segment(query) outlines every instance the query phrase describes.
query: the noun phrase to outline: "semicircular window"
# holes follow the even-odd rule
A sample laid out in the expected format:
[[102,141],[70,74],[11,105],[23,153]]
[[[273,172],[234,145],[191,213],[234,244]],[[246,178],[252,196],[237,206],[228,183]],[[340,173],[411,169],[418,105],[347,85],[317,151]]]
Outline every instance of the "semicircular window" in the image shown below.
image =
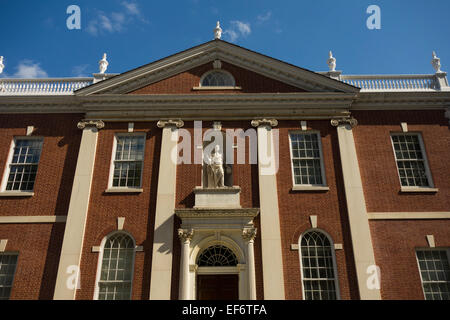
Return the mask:
[[225,72],[219,71],[213,71],[204,76],[201,82],[201,86],[204,87],[221,87],[225,86],[227,87],[232,86],[230,87],[235,86],[235,82],[231,74]]
[[215,245],[209,247],[201,253],[198,259],[198,266],[209,266],[207,267],[214,266],[236,266],[238,262],[235,254],[228,248],[224,246],[220,245]]

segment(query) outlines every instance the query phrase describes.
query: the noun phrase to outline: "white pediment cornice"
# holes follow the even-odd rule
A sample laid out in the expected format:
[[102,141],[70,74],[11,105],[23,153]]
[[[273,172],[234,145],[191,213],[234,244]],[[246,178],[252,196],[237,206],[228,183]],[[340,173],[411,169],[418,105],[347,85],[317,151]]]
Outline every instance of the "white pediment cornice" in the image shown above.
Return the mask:
[[359,88],[354,87],[320,74],[294,66],[285,62],[257,53],[221,40],[214,40],[198,46],[157,61],[76,91],[76,95],[83,96],[95,94],[122,94],[127,93],[186,71],[201,65],[218,59],[290,85],[312,92],[339,92],[354,93],[359,92]]

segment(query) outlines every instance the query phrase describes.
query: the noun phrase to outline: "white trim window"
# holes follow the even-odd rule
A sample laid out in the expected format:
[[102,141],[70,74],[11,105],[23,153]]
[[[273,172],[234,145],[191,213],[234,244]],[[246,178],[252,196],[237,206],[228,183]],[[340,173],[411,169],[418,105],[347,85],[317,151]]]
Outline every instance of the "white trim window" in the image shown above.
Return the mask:
[[123,188],[127,189],[140,188],[142,184],[142,177],[144,160],[145,138],[145,134],[116,134],[115,138],[115,142],[113,150],[113,157],[111,169],[110,188]]
[[97,282],[97,300],[130,300],[131,298],[134,265],[135,251],[135,242],[133,238],[124,232],[116,232],[106,238],[102,247],[100,260],[101,262],[101,267]]
[[430,172],[422,138],[420,133],[393,133],[391,136],[400,182],[402,187],[433,187],[433,183]]
[[450,300],[450,260],[449,249],[439,249],[418,249],[416,253],[421,280],[425,299],[428,300]]
[[0,300],[9,300],[13,283],[17,262],[18,258],[17,254],[0,253]]
[[294,186],[326,186],[326,180],[324,170],[320,133],[308,131],[309,132],[290,132],[289,136],[290,142],[291,159],[293,182]]
[[306,232],[302,235],[299,241],[299,247],[301,272],[303,281],[303,296],[305,300],[334,300],[339,299],[339,290],[337,276],[337,272],[334,249],[331,241],[325,233],[317,229],[313,229]]
[[31,192],[35,189],[34,188],[37,172],[43,144],[43,138],[17,137],[13,141],[12,149],[8,159],[7,173],[4,178],[2,191]]
[[200,81],[200,86],[203,87],[234,87],[235,85],[235,81],[233,76],[228,72],[221,70],[213,70],[208,72],[203,75]]

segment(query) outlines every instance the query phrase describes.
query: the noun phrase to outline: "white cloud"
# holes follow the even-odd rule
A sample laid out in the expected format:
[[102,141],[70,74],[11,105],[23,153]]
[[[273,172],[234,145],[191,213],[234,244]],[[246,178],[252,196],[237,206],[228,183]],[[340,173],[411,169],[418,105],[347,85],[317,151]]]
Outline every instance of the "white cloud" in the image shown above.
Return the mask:
[[250,23],[247,23],[240,21],[235,20],[230,22],[230,28],[224,30],[223,34],[230,42],[234,42],[238,40],[238,38],[243,37],[245,37],[251,34],[251,28]]
[[257,20],[261,23],[268,21],[271,17],[273,12],[269,11],[264,14],[259,15],[257,16]]
[[140,11],[137,4],[132,2],[123,1],[122,4],[125,8],[128,14],[135,15],[139,16],[140,15]]
[[42,69],[39,64],[40,63],[34,63],[33,61],[29,60],[24,60],[19,63],[20,64],[16,67],[17,71],[13,76],[16,78],[47,78],[48,76],[47,72]]
[[124,12],[116,12],[106,13],[99,11],[96,18],[89,21],[86,30],[89,33],[94,36],[96,36],[100,34],[120,32],[124,30],[126,25],[132,22],[137,19],[144,23],[149,23],[142,15],[136,2],[122,1],[121,4],[123,7]]

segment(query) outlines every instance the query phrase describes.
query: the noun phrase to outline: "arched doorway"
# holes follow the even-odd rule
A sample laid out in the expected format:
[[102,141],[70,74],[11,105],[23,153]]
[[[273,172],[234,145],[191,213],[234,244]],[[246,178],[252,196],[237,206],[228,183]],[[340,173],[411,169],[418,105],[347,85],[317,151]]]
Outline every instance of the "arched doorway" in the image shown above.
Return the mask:
[[239,300],[239,281],[238,260],[235,253],[229,248],[221,244],[216,244],[208,247],[199,254],[197,260],[197,290],[196,294],[198,300]]

